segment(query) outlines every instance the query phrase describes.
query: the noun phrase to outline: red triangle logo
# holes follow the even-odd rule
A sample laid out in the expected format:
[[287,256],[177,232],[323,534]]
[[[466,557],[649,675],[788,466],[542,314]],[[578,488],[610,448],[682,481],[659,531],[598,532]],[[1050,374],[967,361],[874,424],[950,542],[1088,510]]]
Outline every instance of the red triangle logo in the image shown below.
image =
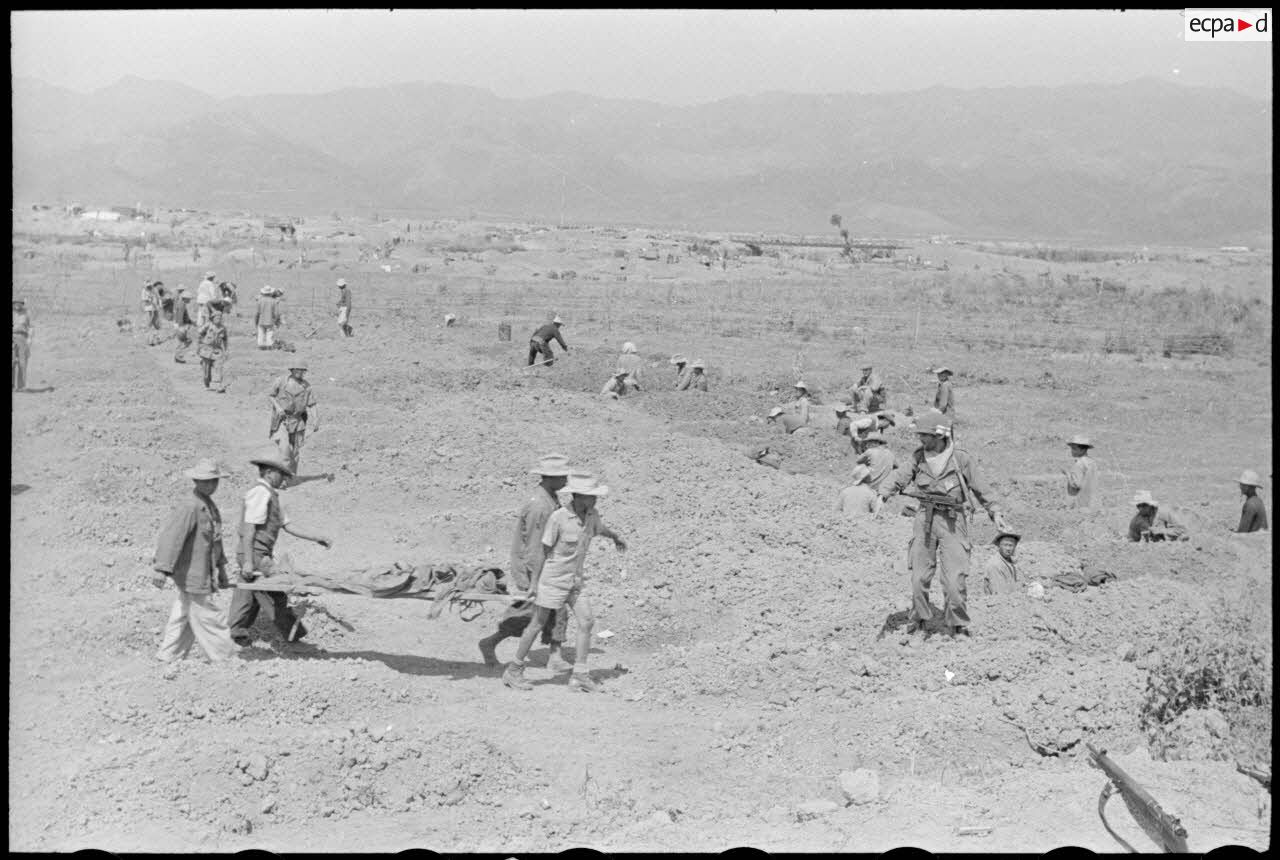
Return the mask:
[[1240,19],[1237,19],[1237,28],[1240,32],[1248,29],[1252,26],[1250,23]]

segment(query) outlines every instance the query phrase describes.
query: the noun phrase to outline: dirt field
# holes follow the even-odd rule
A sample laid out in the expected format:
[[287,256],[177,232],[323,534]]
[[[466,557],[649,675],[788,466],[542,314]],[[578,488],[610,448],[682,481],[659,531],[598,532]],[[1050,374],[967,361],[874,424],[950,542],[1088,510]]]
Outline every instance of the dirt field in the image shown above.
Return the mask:
[[[1232,536],[1241,501],[1234,480],[1244,467],[1259,471],[1272,514],[1271,258],[1173,250],[1146,262],[1054,263],[925,243],[905,251],[931,265],[845,264],[813,251],[700,264],[696,237],[598,228],[307,219],[294,247],[228,216],[188,217],[126,265],[116,224],[94,237],[60,215],[17,213],[14,290],[28,298],[36,328],[27,393],[15,394],[12,423],[9,842],[11,850],[272,851],[557,851],[582,845],[606,851],[883,851],[906,843],[933,851],[1119,850],[1095,812],[1104,777],[1088,763],[1085,742],[1107,750],[1186,826],[1190,850],[1270,846],[1270,794],[1235,765],[1271,768],[1272,554],[1270,535]],[[338,474],[285,492],[284,506],[301,527],[335,537],[333,550],[281,536],[299,566],[331,572],[403,561],[506,564],[514,514],[534,484],[527,472],[543,452],[561,451],[611,485],[600,511],[632,546],[625,556],[598,542],[587,561],[591,587],[605,606],[590,663],[605,692],[583,696],[538,665],[546,651],[535,646],[528,694],[506,689],[475,648],[498,617],[431,619],[418,601],[307,597],[310,648],[283,648],[266,621],[242,660],[161,665],[153,657],[173,594],[150,586],[149,564],[160,525],[190,484],[180,473],[206,454],[234,467],[215,497],[228,520],[255,476],[245,458],[266,441],[266,386],[287,367],[287,354],[252,349],[252,295],[266,282],[286,290],[284,337],[309,359],[322,424],[303,449],[303,470]],[[885,373],[894,409],[921,408],[932,395],[931,363],[955,368],[960,444],[975,455],[1024,537],[1018,556],[1026,578],[1101,567],[1118,579],[1078,594],[976,596],[971,577],[972,640],[903,645],[893,622],[908,605],[902,499],[877,521],[844,521],[833,507],[851,465],[833,431],[788,438],[762,418],[800,373],[827,397],[848,389],[864,357]],[[240,284],[225,396],[201,388],[198,363],[174,364],[171,344],[147,346],[136,296],[144,274],[193,288],[206,267]],[[1123,536],[1134,491],[1146,488],[1193,524],[1190,542],[1130,545]],[[1066,508],[1059,472],[1070,464],[1064,439],[1077,431],[1092,435],[1101,467],[1101,507],[1086,515]],[[657,386],[615,403],[597,396],[624,340],[635,341]],[[556,311],[573,352],[550,368],[524,369],[528,332]],[[1233,355],[1162,356],[1164,336],[1213,330],[1232,339]],[[668,392],[674,351],[708,361],[710,392]],[[355,339],[341,339],[333,315],[336,277],[353,282]],[[1158,850],[1116,800],[1107,818],[1139,850]],[[1156,721],[1153,678],[1192,692]],[[839,775],[874,770],[879,786],[849,801]],[[780,472],[754,465],[744,453],[766,443],[785,455]],[[973,566],[991,554],[992,525],[978,518]],[[916,440],[901,428],[889,440],[901,462]],[[655,241],[660,260],[638,258]]]

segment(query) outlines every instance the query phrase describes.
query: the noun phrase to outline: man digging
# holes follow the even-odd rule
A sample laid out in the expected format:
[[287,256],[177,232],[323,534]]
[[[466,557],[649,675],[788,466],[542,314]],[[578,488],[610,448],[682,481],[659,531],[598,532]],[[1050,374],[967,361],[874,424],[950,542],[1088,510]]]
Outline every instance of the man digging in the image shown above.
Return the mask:
[[[551,514],[560,507],[556,494],[566,485],[570,471],[566,456],[559,454],[548,454],[541,459],[537,468],[530,472],[540,477],[540,483],[518,514],[511,550],[509,573],[511,581],[510,589],[513,593],[532,594],[532,583],[545,558],[542,537]],[[511,605],[504,614],[495,633],[479,641],[479,648],[487,666],[499,666],[495,647],[507,638],[519,638],[536,614],[534,604],[528,601]],[[573,668],[560,653],[566,630],[567,610],[552,610],[541,628],[541,641],[549,646],[547,668],[557,672]]]
[[550,346],[552,340],[558,342],[563,350],[568,354],[569,348],[563,338],[560,330],[564,323],[560,316],[556,314],[551,321],[542,325],[531,335],[529,347],[527,366],[533,366],[538,356],[543,357],[537,363],[550,367],[554,362],[554,356]]

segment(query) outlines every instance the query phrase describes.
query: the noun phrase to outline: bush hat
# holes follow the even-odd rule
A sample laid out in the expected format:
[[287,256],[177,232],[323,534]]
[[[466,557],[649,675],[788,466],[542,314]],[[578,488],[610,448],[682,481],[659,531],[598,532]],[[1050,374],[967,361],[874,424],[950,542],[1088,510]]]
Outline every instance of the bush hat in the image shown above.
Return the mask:
[[555,477],[571,475],[568,459],[565,455],[557,453],[550,453],[542,457],[535,468],[530,470],[530,474]]
[[307,359],[299,357],[290,358],[289,364],[287,365],[290,370],[296,369],[307,370],[309,369]]
[[668,362],[672,365],[686,364],[688,360],[683,354],[673,354]]
[[950,374],[953,371],[944,365],[939,366],[934,368],[930,371],[936,374],[946,373]]
[[867,370],[871,370],[875,367],[874,366],[873,364],[865,364],[861,366],[861,369],[865,371]]
[[614,376],[617,377],[624,377],[629,375],[629,371],[625,368],[620,368],[615,369]]
[[804,381],[802,379],[793,385],[793,388],[799,389],[808,390],[808,387]]
[[261,455],[249,459],[249,463],[263,467],[268,467],[276,470],[282,473],[287,477],[293,477],[294,473],[290,466],[282,460],[278,449],[273,448],[264,451]]
[[595,476],[587,473],[571,473],[564,490],[569,493],[579,495],[604,496],[608,494],[610,488],[601,484]]
[[212,279],[216,278],[216,272],[212,270],[208,270],[210,271],[206,271],[205,276],[206,279]]
[[260,294],[265,295],[272,295],[274,291],[270,285],[264,285],[260,290]]
[[871,471],[866,465],[858,465],[852,470],[851,479],[853,485],[857,485],[863,483],[871,477]]
[[1087,436],[1081,434],[1077,434],[1067,441],[1067,445],[1090,448],[1095,446],[1093,444]]
[[348,286],[346,280],[343,278],[341,278],[336,281],[336,287],[344,287]]
[[769,415],[770,418],[774,418],[783,413],[783,408],[779,406],[775,406],[770,410]]
[[1155,507],[1159,507],[1156,501],[1152,496],[1150,492],[1146,490],[1138,490],[1132,500],[1132,504],[1136,506],[1145,505],[1149,505]]
[[1014,532],[1001,530],[997,532],[992,541],[992,545],[997,545],[1004,537],[1011,537],[1016,541],[1020,541],[1021,535]]
[[197,462],[193,468],[186,470],[183,474],[193,480],[209,480],[230,477],[231,473],[214,460],[206,458]]
[[690,365],[690,369],[701,369],[705,370],[705,363],[700,359],[695,359]]
[[553,317],[551,321],[553,324],[562,325],[564,324],[562,319],[558,314]]
[[1244,470],[1237,481],[1240,484],[1257,487],[1261,487],[1262,484],[1257,473],[1252,470]]
[[625,354],[631,354],[637,352],[637,348],[633,342],[626,342],[622,345],[621,352]]

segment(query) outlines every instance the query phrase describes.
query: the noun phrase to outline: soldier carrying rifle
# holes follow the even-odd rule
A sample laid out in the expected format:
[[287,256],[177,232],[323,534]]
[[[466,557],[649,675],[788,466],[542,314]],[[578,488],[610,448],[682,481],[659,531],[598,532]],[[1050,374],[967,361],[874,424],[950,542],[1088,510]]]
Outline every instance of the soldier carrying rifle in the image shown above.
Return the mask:
[[966,452],[955,447],[951,438],[952,420],[937,410],[929,410],[915,423],[921,446],[912,454],[909,463],[895,471],[882,487],[881,495],[884,500],[910,487],[912,492],[904,493],[918,500],[919,508],[915,516],[913,536],[908,547],[908,561],[912,583],[912,607],[909,614],[908,635],[924,637],[924,624],[932,619],[935,611],[928,600],[928,592],[937,564],[941,563],[943,588],[945,596],[944,621],[947,634],[969,636],[969,619],[966,609],[966,583],[972,546],[968,519],[975,500],[982,505],[998,529],[1008,531],[1009,527],[988,488],[979,480],[974,459]]

